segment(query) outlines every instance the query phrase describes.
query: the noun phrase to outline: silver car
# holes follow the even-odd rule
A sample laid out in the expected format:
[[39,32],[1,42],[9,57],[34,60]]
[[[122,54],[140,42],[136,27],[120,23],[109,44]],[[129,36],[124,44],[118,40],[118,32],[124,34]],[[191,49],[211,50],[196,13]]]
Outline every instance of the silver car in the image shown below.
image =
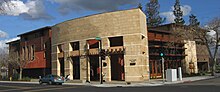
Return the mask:
[[55,75],[49,74],[51,75],[47,75],[44,77],[39,79],[39,84],[47,83],[48,84],[52,85],[53,84],[57,84],[62,85],[63,82],[64,84],[64,78],[57,75]]

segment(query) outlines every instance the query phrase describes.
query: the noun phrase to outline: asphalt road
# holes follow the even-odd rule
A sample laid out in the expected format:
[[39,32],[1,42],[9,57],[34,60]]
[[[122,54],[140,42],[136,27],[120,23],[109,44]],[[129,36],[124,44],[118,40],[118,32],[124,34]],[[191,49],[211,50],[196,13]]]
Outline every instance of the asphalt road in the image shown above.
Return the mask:
[[220,78],[216,78],[214,79],[205,80],[201,81],[191,82],[179,84],[166,85],[162,86],[146,87],[124,87],[106,88],[100,88],[88,86],[81,86],[63,85],[47,85],[29,84],[11,83],[0,83],[0,92],[220,92]]

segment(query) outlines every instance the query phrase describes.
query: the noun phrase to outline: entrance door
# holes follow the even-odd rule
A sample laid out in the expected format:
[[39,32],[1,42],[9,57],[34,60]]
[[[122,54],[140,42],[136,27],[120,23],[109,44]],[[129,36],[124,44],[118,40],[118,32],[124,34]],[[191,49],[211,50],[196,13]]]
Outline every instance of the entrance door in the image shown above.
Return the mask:
[[99,56],[89,56],[90,66],[90,80],[93,81],[99,81],[100,75],[99,61]]
[[121,81],[125,80],[124,65],[124,56],[122,55],[111,55],[111,80],[121,80]]
[[73,62],[73,79],[80,79],[80,62],[79,57],[74,57],[72,58]]
[[64,58],[60,58],[59,60],[60,66],[60,76],[65,76],[65,72],[64,69],[65,71],[64,67],[65,69],[64,62]]
[[161,78],[162,76],[162,64],[160,63],[163,63],[159,60],[154,60],[150,61],[150,74],[151,78]]

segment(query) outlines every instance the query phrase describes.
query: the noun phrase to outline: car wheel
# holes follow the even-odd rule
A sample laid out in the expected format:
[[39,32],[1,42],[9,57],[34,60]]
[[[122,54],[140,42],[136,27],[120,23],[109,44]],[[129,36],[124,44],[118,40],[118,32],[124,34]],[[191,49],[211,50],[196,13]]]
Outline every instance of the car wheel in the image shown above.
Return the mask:
[[43,85],[42,81],[39,81],[40,86],[42,83]]
[[52,85],[52,81],[49,81],[48,84],[51,85]]
[[59,83],[59,85],[62,85],[62,83]]

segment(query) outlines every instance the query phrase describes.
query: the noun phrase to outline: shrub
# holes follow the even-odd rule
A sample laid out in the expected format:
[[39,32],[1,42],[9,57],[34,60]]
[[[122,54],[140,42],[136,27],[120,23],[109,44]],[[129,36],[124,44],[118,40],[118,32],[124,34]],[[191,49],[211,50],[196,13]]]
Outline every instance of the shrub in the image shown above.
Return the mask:
[[24,79],[23,77],[21,81],[30,81],[32,79],[28,77],[24,77]]

